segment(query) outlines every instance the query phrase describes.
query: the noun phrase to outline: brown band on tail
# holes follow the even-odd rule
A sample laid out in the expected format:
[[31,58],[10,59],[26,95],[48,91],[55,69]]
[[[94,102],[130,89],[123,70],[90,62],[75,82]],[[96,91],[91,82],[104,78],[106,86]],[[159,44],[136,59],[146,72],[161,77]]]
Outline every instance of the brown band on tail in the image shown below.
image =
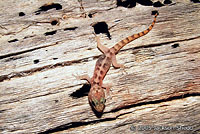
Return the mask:
[[154,20],[150,26],[149,27],[149,28],[137,34],[134,34],[122,40],[115,45],[110,49],[113,49],[116,55],[117,52],[118,53],[119,50],[127,44],[136,39],[147,34],[153,27],[156,21],[156,16],[157,18],[158,13],[156,13],[154,19]]

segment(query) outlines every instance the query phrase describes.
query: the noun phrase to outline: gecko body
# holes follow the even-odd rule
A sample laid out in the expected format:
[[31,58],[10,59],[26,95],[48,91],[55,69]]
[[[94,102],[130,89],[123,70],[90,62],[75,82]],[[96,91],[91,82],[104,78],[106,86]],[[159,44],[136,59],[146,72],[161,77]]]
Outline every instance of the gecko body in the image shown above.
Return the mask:
[[106,99],[105,98],[105,94],[104,90],[105,88],[108,94],[111,87],[111,84],[105,84],[104,85],[103,80],[106,74],[110,68],[111,64],[116,68],[121,68],[125,67],[121,64],[118,64],[116,60],[116,55],[122,47],[134,40],[148,33],[153,27],[156,21],[156,16],[157,18],[158,13],[156,13],[153,21],[151,25],[145,30],[137,34],[134,34],[122,40],[115,45],[111,48],[110,49],[100,43],[99,37],[96,36],[97,46],[99,50],[103,53],[98,59],[96,63],[93,75],[93,77],[91,78],[87,75],[78,76],[79,79],[86,80],[91,84],[91,88],[89,92],[88,97],[89,102],[94,109],[98,112],[102,113],[105,107],[105,103]]

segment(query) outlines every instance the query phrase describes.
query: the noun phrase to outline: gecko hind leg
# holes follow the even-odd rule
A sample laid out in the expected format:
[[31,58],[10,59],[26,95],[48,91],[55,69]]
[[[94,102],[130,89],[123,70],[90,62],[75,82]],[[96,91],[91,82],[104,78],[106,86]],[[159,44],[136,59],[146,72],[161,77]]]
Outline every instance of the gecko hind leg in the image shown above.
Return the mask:
[[112,58],[112,65],[116,68],[124,68],[126,67],[122,64],[117,63],[116,56],[117,55],[113,55]]
[[105,54],[109,49],[110,48],[107,48],[104,44],[103,46],[100,42],[100,40],[98,36],[95,36],[96,42],[97,42],[97,46],[100,51]]
[[113,55],[112,58],[112,64],[114,67],[115,68],[122,68],[123,71],[127,74],[126,70],[125,69],[126,67],[122,64],[117,63],[116,56],[117,55]]

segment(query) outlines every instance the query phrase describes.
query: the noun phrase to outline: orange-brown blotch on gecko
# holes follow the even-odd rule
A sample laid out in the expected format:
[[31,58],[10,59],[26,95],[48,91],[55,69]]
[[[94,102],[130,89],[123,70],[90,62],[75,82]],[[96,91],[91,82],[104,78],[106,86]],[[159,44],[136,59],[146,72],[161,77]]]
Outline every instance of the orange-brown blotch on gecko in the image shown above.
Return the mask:
[[148,33],[153,27],[156,21],[156,18],[158,14],[156,12],[154,20],[150,26],[149,27],[149,28],[137,34],[134,34],[122,40],[115,45],[111,48],[110,49],[100,43],[99,37],[96,36],[97,46],[99,50],[104,54],[100,56],[96,63],[93,75],[93,76],[91,79],[88,75],[76,76],[76,77],[83,80],[87,80],[91,85],[91,88],[89,92],[88,97],[89,102],[94,109],[98,112],[102,113],[105,107],[105,94],[104,89],[106,89],[108,94],[111,87],[111,84],[105,84],[104,85],[103,80],[106,74],[110,68],[111,64],[115,67],[113,68],[122,68],[125,66],[117,63],[116,59],[116,55],[122,47],[134,40]]

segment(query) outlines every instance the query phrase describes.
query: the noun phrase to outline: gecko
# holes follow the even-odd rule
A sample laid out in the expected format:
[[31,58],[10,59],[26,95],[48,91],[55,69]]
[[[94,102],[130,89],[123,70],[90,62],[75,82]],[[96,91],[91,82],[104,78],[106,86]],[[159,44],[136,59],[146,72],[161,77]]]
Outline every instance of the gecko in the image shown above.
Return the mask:
[[111,86],[111,84],[107,84],[103,83],[103,80],[109,69],[110,69],[111,65],[112,64],[114,68],[122,68],[126,67],[122,64],[117,63],[116,59],[116,55],[120,50],[123,47],[127,44],[138,38],[143,36],[150,32],[154,25],[156,21],[156,18],[158,14],[156,11],[154,19],[151,25],[145,30],[139,33],[131,35],[124,39],[119,42],[112,47],[110,49],[100,43],[100,41],[99,37],[95,35],[95,38],[97,43],[97,47],[103,54],[98,59],[96,63],[93,75],[93,76],[91,79],[87,74],[79,76],[74,76],[77,78],[81,80],[87,80],[91,86],[90,90],[88,94],[88,99],[89,103],[97,112],[102,113],[105,107],[105,102],[106,102],[104,89],[105,90],[106,89],[108,96]]

